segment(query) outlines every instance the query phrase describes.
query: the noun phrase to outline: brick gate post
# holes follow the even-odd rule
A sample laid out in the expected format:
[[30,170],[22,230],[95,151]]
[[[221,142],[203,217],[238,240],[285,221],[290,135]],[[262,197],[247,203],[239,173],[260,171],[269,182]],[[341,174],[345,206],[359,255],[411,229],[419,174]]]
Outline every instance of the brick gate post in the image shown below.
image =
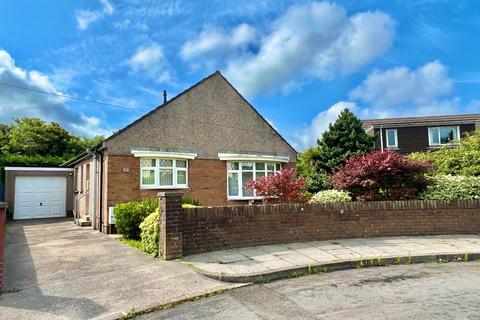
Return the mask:
[[182,256],[182,237],[183,225],[182,193],[174,192],[158,192],[159,202],[159,231],[160,229],[159,238],[159,256],[164,260],[169,260],[178,258]]

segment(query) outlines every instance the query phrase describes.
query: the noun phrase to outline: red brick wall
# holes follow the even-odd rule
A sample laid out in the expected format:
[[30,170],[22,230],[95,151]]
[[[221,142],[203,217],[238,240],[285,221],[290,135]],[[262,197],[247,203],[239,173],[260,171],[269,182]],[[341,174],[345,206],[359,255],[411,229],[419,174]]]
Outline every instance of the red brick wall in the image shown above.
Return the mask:
[[270,244],[346,238],[413,235],[454,234],[471,234],[480,232],[480,201],[462,201],[449,203],[442,201],[392,201],[382,202],[331,204],[326,205],[312,204],[270,205],[218,207],[183,209],[182,237],[183,241],[183,255],[230,248]]
[[3,265],[4,247],[4,243],[5,233],[4,235],[6,216],[6,208],[2,207],[2,203],[0,203],[0,294],[2,293],[3,281]]

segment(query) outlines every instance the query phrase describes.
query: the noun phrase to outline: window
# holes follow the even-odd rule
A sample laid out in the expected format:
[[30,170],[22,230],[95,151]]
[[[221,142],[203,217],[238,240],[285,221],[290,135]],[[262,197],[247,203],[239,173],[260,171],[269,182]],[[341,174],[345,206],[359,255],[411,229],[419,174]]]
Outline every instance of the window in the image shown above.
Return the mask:
[[397,129],[387,129],[386,132],[386,140],[387,148],[398,148],[398,142],[397,133]]
[[281,170],[281,164],[272,162],[256,162],[252,161],[234,162],[227,161],[227,183],[228,199],[252,199],[256,198],[255,194],[245,188],[245,186],[250,180],[254,180],[261,177],[272,175],[276,172]]
[[437,146],[447,144],[450,142],[459,140],[460,132],[458,125],[453,127],[434,127],[428,128],[429,140],[429,146]]
[[140,161],[141,172],[140,176],[142,188],[186,188],[188,185],[187,169],[188,170],[187,160],[168,159],[150,158],[141,158]]

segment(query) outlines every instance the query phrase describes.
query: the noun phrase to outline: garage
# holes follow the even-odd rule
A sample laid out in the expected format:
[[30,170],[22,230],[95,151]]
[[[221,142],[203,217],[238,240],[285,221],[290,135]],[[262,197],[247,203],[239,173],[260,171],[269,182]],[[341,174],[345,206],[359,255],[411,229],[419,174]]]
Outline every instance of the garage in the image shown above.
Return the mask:
[[51,167],[5,167],[5,199],[9,206],[9,216],[15,220],[64,217],[68,215],[72,212],[73,182],[73,172],[71,168]]

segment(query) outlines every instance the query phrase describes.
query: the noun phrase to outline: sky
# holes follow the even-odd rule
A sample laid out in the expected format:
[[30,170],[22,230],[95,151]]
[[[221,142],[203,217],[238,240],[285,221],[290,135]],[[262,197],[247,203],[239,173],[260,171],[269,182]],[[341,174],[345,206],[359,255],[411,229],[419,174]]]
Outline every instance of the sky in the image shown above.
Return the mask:
[[[167,89],[169,99],[218,69],[299,152],[314,144],[320,135],[346,106],[362,119],[443,114],[480,113],[480,1],[391,0],[339,1],[334,2],[265,0],[254,1],[99,0],[58,1],[54,0],[0,1],[0,123],[11,123],[14,118],[28,116],[58,122],[70,131],[81,136],[110,135],[162,103],[162,92]],[[105,104],[89,103],[81,100],[97,101]]]

